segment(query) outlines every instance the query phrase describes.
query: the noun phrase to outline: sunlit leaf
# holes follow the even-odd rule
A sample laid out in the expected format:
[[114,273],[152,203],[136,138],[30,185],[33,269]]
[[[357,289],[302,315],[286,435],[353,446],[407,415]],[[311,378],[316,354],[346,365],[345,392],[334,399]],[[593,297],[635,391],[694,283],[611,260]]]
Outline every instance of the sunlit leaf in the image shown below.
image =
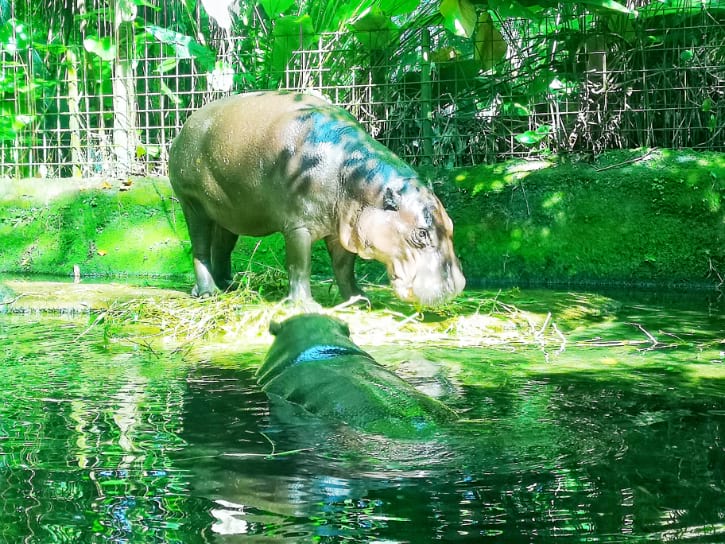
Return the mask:
[[475,7],[471,4],[469,0],[442,0],[440,7],[440,11],[444,18],[444,26],[456,35],[469,38],[473,35],[477,19]]
[[277,18],[291,7],[294,5],[295,0],[260,0],[259,3],[263,8],[265,12],[269,17],[273,19]]
[[160,88],[162,92],[165,96],[171,100],[174,105],[179,105],[181,102],[180,98],[162,81],[160,81]]
[[104,61],[108,62],[113,61],[116,55],[116,49],[115,45],[110,37],[106,37],[100,38],[96,36],[91,36],[83,40],[83,45],[86,51],[96,55]]
[[11,109],[5,108],[0,109],[0,141],[11,141],[15,139],[20,131],[34,120],[35,116],[24,114],[16,114]]
[[274,38],[272,50],[272,70],[279,73],[285,69],[294,51],[303,49],[311,44],[315,38],[314,30],[311,19],[309,15],[298,16],[287,16],[279,18],[275,23],[272,34]]
[[583,2],[578,2],[580,3],[608,10],[615,11],[620,13],[629,14],[636,13],[632,10],[631,10],[624,5],[618,2],[611,0],[586,0]]
[[549,135],[551,131],[551,127],[547,125],[541,125],[535,130],[529,130],[523,133],[516,135],[515,138],[519,143],[530,146],[537,144]]
[[124,23],[133,22],[136,17],[138,10],[137,4],[131,0],[115,0],[115,13],[114,22],[117,28],[120,23]]
[[695,53],[691,50],[686,50],[681,52],[680,56],[680,60],[684,62],[688,62],[693,59]]
[[368,49],[381,49],[386,47],[395,39],[398,27],[392,21],[390,17],[384,14],[378,9],[372,9],[362,18],[351,25],[355,30],[355,37]]
[[505,102],[502,107],[504,112],[510,115],[524,116],[528,116],[530,113],[529,109],[525,106],[517,102]]
[[403,15],[413,11],[420,5],[420,0],[381,0],[380,5],[380,9],[385,15],[394,16]]
[[480,16],[476,26],[474,47],[479,66],[482,70],[486,71],[491,69],[504,59],[507,49],[507,45],[498,29],[494,24],[490,14],[485,10]]
[[157,67],[156,72],[161,73],[165,73],[174,69],[178,66],[178,57],[172,57],[163,60],[159,63]]
[[715,115],[711,113],[708,124],[708,129],[711,133],[714,132],[717,127],[717,120]]
[[207,75],[209,85],[212,90],[224,92],[229,92],[233,86],[235,73],[233,68],[230,64],[219,61],[217,62],[213,71]]
[[172,46],[176,53],[177,58],[195,59],[208,71],[213,70],[216,58],[215,53],[211,50],[198,42],[191,37],[172,30],[154,25],[146,25],[145,30],[160,42]]
[[31,38],[28,32],[26,25],[13,19],[9,19],[0,28],[0,44],[4,50],[12,54],[25,50],[31,45]]

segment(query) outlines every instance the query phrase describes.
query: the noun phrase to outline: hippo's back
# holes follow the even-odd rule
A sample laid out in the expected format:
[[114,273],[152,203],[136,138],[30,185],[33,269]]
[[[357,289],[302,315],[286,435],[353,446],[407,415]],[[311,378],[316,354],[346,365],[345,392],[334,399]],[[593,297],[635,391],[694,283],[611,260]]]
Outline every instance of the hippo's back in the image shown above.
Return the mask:
[[265,165],[259,162],[270,158],[275,161],[290,145],[290,127],[300,110],[325,109],[332,107],[328,102],[314,96],[297,93],[269,92],[257,92],[237,95],[214,101],[197,110],[189,117],[171,146],[169,158],[170,179],[176,188],[187,182],[194,182],[195,176],[205,168],[216,170],[217,176],[230,176],[236,171],[242,173],[241,168],[254,171]]
[[339,178],[335,173],[343,159],[342,153],[332,153],[322,146],[315,145],[313,116],[319,114],[339,120],[342,125],[357,131],[359,126],[347,113],[319,98],[307,94],[276,92],[258,92],[232,96],[208,104],[191,115],[172,144],[169,157],[169,177],[175,193],[183,205],[204,209],[207,216],[227,229],[238,234],[261,235],[284,230],[285,226],[300,223],[309,224],[314,234],[319,237],[329,234]]

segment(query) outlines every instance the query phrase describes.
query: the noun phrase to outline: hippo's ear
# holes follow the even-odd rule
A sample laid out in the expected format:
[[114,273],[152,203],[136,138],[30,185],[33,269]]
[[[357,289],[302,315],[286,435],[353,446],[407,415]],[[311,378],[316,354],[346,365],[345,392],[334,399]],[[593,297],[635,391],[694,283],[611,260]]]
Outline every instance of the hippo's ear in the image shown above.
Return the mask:
[[386,187],[383,196],[383,210],[388,211],[399,211],[400,194],[396,191],[389,187]]
[[269,333],[276,336],[281,329],[281,324],[277,322],[273,321],[271,321],[269,327]]

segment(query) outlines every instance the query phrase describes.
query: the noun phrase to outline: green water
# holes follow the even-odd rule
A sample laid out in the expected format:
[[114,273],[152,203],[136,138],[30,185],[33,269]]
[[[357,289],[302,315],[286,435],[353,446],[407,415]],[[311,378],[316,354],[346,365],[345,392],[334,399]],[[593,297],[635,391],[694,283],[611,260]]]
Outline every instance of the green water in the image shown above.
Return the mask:
[[[722,305],[709,295],[685,297],[640,294],[613,296],[619,309],[616,315],[598,318],[561,315],[564,344],[541,346],[503,346],[493,349],[417,345],[371,347],[381,361],[426,358],[440,365],[442,399],[462,413],[462,421],[436,440],[414,443],[393,442],[290,416],[280,407],[271,407],[252,377],[264,351],[214,354],[200,358],[109,343],[100,327],[87,331],[87,318],[0,315],[0,542],[179,542],[547,542],[725,542],[725,319]],[[550,308],[556,293],[520,292],[516,303]]]

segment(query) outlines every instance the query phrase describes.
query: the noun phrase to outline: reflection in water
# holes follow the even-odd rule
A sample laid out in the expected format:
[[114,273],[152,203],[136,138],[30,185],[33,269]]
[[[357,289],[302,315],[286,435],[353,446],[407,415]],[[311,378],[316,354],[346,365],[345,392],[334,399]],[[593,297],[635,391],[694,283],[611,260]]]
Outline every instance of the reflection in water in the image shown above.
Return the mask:
[[[93,330],[78,338],[85,325],[44,316],[41,321],[10,316],[0,318],[0,418],[0,542],[419,542],[662,541],[725,542],[725,373],[722,313],[642,304],[623,304],[617,317],[573,319],[561,325],[570,342],[561,355],[537,350],[375,348],[380,360],[423,358],[439,362],[452,384],[445,399],[462,414],[462,420],[434,441],[407,443],[362,435],[300,414],[285,405],[270,404],[255,383],[253,373],[263,354],[215,355],[211,361],[193,361],[105,344],[101,331]],[[647,339],[635,322],[659,339],[678,337],[677,348],[648,350]],[[605,348],[590,348],[592,337],[611,343]]]

